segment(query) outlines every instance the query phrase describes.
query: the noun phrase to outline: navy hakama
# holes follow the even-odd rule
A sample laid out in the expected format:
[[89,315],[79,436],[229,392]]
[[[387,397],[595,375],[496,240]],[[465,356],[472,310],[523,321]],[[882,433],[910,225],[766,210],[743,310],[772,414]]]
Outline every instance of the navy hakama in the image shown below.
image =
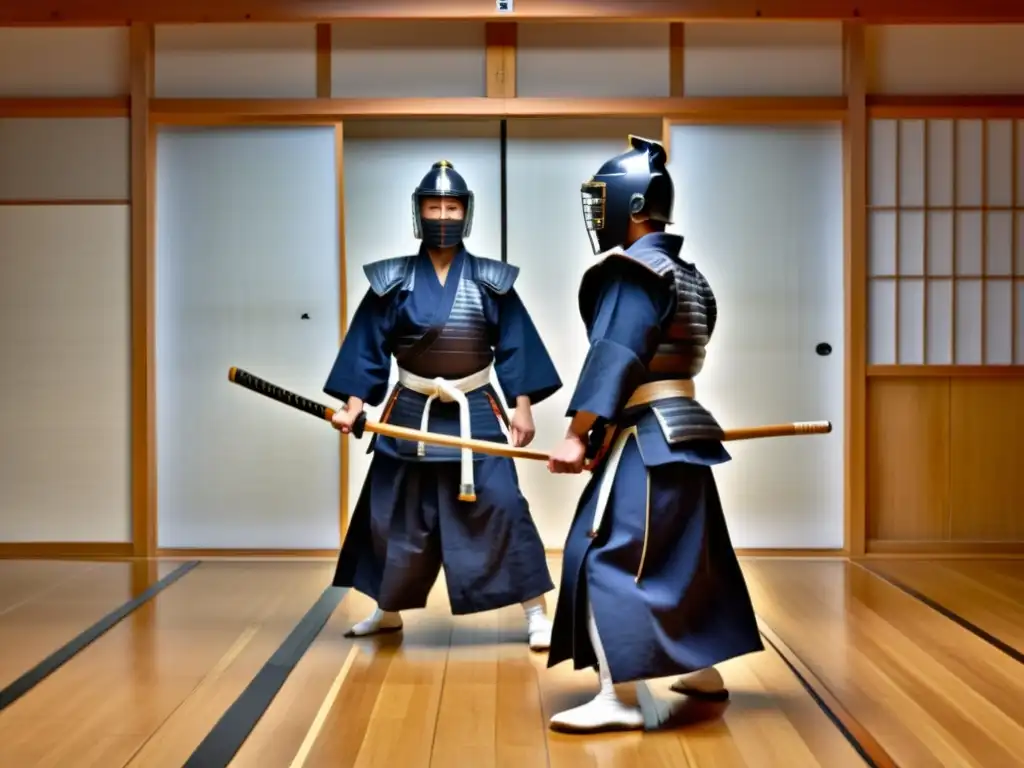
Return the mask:
[[[650,366],[679,303],[670,280],[657,280],[650,273],[621,259],[622,264],[595,271],[593,311],[585,315],[591,346],[568,412],[588,412],[617,427],[617,438],[584,490],[565,544],[559,599],[555,617],[548,667],[571,659],[577,669],[597,665],[598,660],[587,624],[591,612],[612,681],[616,683],[690,673],[763,648],[749,594],[731,543],[711,467],[731,459],[719,441],[703,439],[668,442],[659,415],[650,408],[624,408],[631,394],[652,379]],[[692,409],[697,418],[706,413],[692,400],[679,399],[667,408]],[[636,246],[664,243],[670,251],[672,235],[649,235]]]
[[[384,403],[393,355],[399,364],[399,380],[387,400],[380,420],[399,426],[507,444],[510,427],[498,393],[490,382],[491,364],[510,408],[523,395],[536,405],[562,387],[556,370],[526,310],[512,286],[519,269],[460,251],[450,266],[446,282],[442,286],[424,249],[416,256],[390,260],[367,267],[371,287],[356,312],[324,390],[342,401],[354,395],[372,407]],[[352,587],[375,599],[383,612],[422,608],[443,566],[453,614],[468,614],[528,601],[553,589],[542,542],[520,489],[513,460],[375,436],[370,447],[374,455],[341,551],[333,584]]]

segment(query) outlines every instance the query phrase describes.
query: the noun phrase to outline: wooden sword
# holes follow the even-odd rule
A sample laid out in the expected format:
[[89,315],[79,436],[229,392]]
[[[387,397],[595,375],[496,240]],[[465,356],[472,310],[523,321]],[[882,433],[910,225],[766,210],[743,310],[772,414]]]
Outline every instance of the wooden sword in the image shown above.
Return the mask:
[[[548,453],[485,440],[463,438],[424,431],[368,420],[364,411],[353,424],[351,434],[358,439],[366,432],[399,439],[459,449],[469,449],[473,452],[511,458],[516,458],[547,462],[550,457]],[[230,367],[228,378],[231,382],[281,403],[323,420],[330,422],[337,410],[311,400],[278,386],[237,367]],[[832,425],[827,421],[797,422],[724,430],[723,441],[831,433]]]

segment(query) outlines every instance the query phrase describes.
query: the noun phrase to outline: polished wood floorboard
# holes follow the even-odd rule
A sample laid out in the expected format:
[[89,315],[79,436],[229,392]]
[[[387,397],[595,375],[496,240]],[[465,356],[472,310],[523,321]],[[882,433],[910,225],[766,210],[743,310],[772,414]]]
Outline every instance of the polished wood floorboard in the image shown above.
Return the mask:
[[332,564],[325,562],[208,562],[201,565],[109,631],[0,715],[0,766],[107,768],[127,765],[180,766],[329,583]]
[[[525,619],[519,606],[476,616],[452,617],[440,582],[425,610],[406,613],[404,634],[351,640],[341,637],[347,626],[370,612],[372,603],[354,592],[346,599],[347,617],[335,616],[293,674],[231,766],[301,768],[443,768],[458,764],[477,768],[576,767],[735,766],[739,768],[803,767],[846,768],[865,764],[774,651],[732,661],[721,668],[733,695],[729,705],[696,705],[668,691],[669,680],[654,682],[641,700],[653,732],[579,737],[550,732],[547,721],[555,711],[587,701],[596,691],[596,676],[590,671],[574,672],[568,664],[548,670],[545,655],[531,653],[526,645]],[[622,686],[623,696],[630,696],[633,686]]]
[[109,613],[134,597],[143,579],[146,589],[181,563],[162,563],[141,574],[131,563],[111,562],[0,561],[0,689],[6,686]]
[[1024,560],[978,561],[960,560],[927,561],[913,560],[872,560],[864,566],[877,570],[918,592],[1016,650],[1024,653]]
[[[643,733],[574,736],[550,732],[547,722],[552,713],[588,700],[597,690],[596,674],[563,665],[547,670],[545,655],[528,651],[524,617],[519,606],[476,616],[452,617],[441,581],[425,610],[406,613],[404,634],[349,640],[343,632],[373,609],[369,599],[350,592],[303,657],[232,763],[233,768],[446,768],[463,765],[478,768],[711,768],[852,768],[866,764],[802,685],[787,659],[898,766],[999,768],[1024,764],[1024,665],[861,566],[838,560],[745,559],[744,567],[761,621],[780,646],[720,666],[732,695],[725,705],[700,704],[672,694],[662,679],[635,690],[650,729]],[[150,601],[0,715],[0,766],[100,768],[181,766],[311,607],[331,578],[332,561],[207,561]],[[91,563],[0,561],[0,672],[13,679],[102,616],[178,566],[181,562]],[[890,574],[1010,643],[1024,598],[1021,561],[883,561]]]
[[994,768],[1024,765],[1024,666],[962,627],[858,565],[842,561],[758,560],[743,563],[758,614],[872,735],[898,765],[911,767]]

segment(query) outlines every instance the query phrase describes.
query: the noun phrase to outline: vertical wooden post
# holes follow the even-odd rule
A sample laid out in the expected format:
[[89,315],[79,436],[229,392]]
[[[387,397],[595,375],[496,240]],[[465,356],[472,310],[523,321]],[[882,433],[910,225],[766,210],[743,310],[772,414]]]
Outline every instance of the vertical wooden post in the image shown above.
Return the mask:
[[670,88],[669,97],[683,98],[685,94],[685,60],[684,56],[685,44],[685,26],[683,22],[670,23]]
[[149,108],[154,86],[154,30],[151,24],[133,23],[130,30],[130,127],[131,189],[131,240],[130,261],[131,283],[131,476],[132,532],[133,552],[136,557],[153,557],[157,547],[157,500],[155,378],[155,332],[154,309],[155,270],[154,257],[156,136],[149,118]]
[[860,556],[865,553],[867,526],[866,494],[867,489],[866,454],[867,384],[866,375],[867,339],[867,132],[865,34],[863,22],[844,22],[844,78],[848,109],[843,132],[844,179],[845,380],[844,508],[846,525],[844,549],[849,556]]
[[500,22],[486,23],[485,31],[486,41],[486,96],[490,98],[516,98],[516,62],[517,28],[516,23]]
[[[337,208],[339,319],[339,342],[343,340],[347,330],[347,263],[346,248],[344,162],[344,123],[338,122],[334,125]],[[347,530],[349,502],[349,461],[351,440],[348,436],[339,434],[340,444],[340,466],[339,479],[340,491],[339,528],[340,536],[339,547],[343,545]]]
[[318,23],[316,27],[316,92],[317,98],[330,98],[332,89],[331,55],[332,51],[332,26],[328,23]]

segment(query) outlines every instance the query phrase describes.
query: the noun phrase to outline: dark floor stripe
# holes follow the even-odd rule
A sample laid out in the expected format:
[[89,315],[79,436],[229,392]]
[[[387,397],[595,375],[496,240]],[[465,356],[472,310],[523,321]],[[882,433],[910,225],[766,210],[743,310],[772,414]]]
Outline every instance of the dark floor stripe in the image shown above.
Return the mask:
[[1019,663],[1024,664],[1024,653],[1003,641],[941,604],[901,581],[869,565],[857,563],[868,572],[902,591],[911,597],[916,599],[1004,653]]
[[[760,634],[767,644],[772,648],[788,667],[819,708],[841,733],[870,768],[898,768],[896,763],[873,737],[850,713],[845,711],[841,703],[796,655],[763,621],[759,619]],[[819,685],[829,698],[834,699],[837,707],[844,710],[843,714],[838,713],[825,700],[818,690]],[[862,737],[858,737],[847,723],[852,723],[854,728],[862,732]],[[808,679],[808,675],[816,678],[813,682]],[[806,674],[800,670],[800,666],[805,667]]]
[[152,585],[136,597],[126,602],[81,633],[13,682],[0,692],[0,712],[20,698],[130,614],[199,565],[199,561],[188,561]]
[[300,621],[281,645],[199,745],[185,764],[184,768],[222,768],[228,765],[269,707],[291,673],[323,628],[347,592],[344,588],[328,587]]

